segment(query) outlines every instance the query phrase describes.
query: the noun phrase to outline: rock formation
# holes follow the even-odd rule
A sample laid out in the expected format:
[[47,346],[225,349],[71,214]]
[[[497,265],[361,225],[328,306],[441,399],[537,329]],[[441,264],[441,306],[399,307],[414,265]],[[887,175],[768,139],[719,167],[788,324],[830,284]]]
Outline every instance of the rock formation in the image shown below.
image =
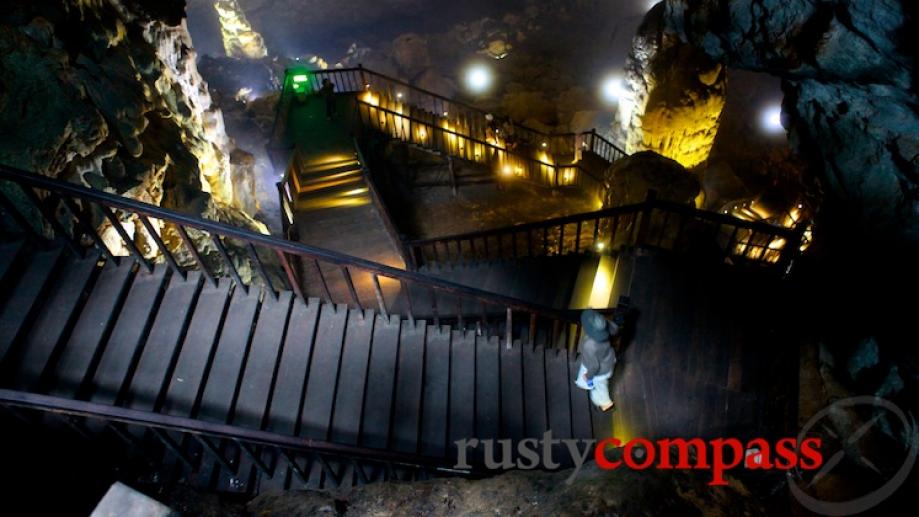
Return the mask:
[[0,163],[79,183],[169,208],[225,221],[264,232],[266,227],[252,218],[255,195],[250,188],[251,164],[226,135],[221,112],[213,105],[207,86],[196,70],[195,55],[184,21],[184,1],[132,0],[40,0],[19,2],[0,10]]
[[626,151],[630,153],[649,150],[677,161],[686,168],[695,168],[707,160],[717,135],[721,113],[725,103],[726,73],[723,66],[692,45],[682,41],[672,33],[662,30],[663,4],[658,4],[647,16],[636,34],[626,69],[626,89],[630,94],[619,101],[620,117],[626,137]]
[[699,181],[676,161],[650,151],[636,153],[614,163],[606,173],[606,189],[604,207],[611,207],[635,204],[645,201],[649,190],[655,190],[658,199],[686,204],[693,204],[701,189]]
[[259,59],[267,56],[267,49],[261,35],[253,29],[237,0],[218,0],[214,3],[214,7],[217,12],[221,29],[221,34],[225,51],[227,56],[237,58]]
[[831,225],[845,226],[848,234],[856,232],[889,241],[886,246],[898,243],[919,245],[919,102],[916,95],[916,2],[890,0],[867,0],[855,2],[752,0],[668,0],[662,7],[661,31],[704,51],[712,59],[731,67],[766,72],[781,77],[785,93],[783,122],[795,149],[817,167],[825,197],[826,212],[832,213]]
[[[612,515],[740,515],[755,516],[768,514],[762,503],[751,497],[747,487],[736,479],[730,479],[730,485],[713,490],[707,483],[705,471],[663,471],[652,469],[637,471],[626,468],[603,470],[591,462],[585,465],[571,484],[566,483],[570,470],[556,472],[514,471],[481,480],[439,479],[414,483],[374,483],[336,492],[301,491],[269,492],[260,495],[247,505],[248,512],[258,515],[463,515],[576,515],[589,516]],[[182,509],[192,513],[202,512],[201,508],[187,507]]]

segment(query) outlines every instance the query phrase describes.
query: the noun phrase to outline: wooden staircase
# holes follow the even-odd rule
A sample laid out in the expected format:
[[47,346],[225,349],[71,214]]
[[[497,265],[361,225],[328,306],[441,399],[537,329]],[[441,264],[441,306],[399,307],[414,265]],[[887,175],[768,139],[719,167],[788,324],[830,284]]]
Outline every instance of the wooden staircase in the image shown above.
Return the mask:
[[[0,245],[0,279],[4,295],[0,303],[0,388],[90,402],[384,451],[388,450],[446,459],[454,458],[453,441],[465,438],[537,438],[550,428],[556,437],[592,438],[609,436],[611,418],[591,408],[586,392],[573,388],[570,380],[577,368],[576,357],[565,350],[521,345],[499,346],[498,339],[415,320],[308,299],[304,302],[286,290],[275,297],[258,288],[243,289],[224,277],[213,283],[196,270],[180,276],[161,263],[149,272],[132,261],[105,259],[97,251],[80,258],[58,245],[45,250],[19,241]],[[252,494],[269,488],[330,487],[372,481],[375,475],[353,462],[317,461],[307,464],[259,456],[232,440],[219,447],[220,456],[197,442],[175,438],[172,449],[159,450],[157,479],[187,482],[204,488]],[[127,439],[142,441],[150,430],[128,427]],[[274,468],[266,473],[258,460]]]
[[364,179],[362,166],[356,157],[336,158],[329,159],[321,156],[308,161],[299,156],[295,158],[301,162],[292,168],[297,177],[295,183],[297,190],[296,210],[305,212],[324,209],[362,206],[371,203],[369,189]]

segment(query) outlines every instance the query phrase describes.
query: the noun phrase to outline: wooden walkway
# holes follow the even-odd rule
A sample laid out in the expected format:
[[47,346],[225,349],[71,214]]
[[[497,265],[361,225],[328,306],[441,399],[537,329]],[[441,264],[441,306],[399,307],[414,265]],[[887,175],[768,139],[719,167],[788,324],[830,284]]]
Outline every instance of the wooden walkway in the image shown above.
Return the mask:
[[[498,341],[417,320],[414,325],[396,315],[386,319],[371,311],[295,299],[290,292],[281,292],[277,300],[252,288],[248,294],[222,278],[216,286],[194,271],[182,278],[159,265],[150,274],[126,259],[119,265],[95,255],[77,259],[61,249],[37,250],[18,242],[0,245],[0,380],[2,388],[47,394],[352,445],[452,459],[452,442],[465,438],[537,438],[550,428],[556,437],[592,438],[610,435],[611,418],[591,408],[586,392],[571,387],[577,359],[565,350],[525,346],[499,347]],[[206,454],[198,473],[185,473],[196,485],[251,493],[260,489],[303,486],[284,466],[271,479],[261,474],[247,455],[238,453],[242,473],[234,479]],[[323,468],[313,464],[307,486],[325,487]],[[356,473],[347,472],[346,481],[357,482]]]

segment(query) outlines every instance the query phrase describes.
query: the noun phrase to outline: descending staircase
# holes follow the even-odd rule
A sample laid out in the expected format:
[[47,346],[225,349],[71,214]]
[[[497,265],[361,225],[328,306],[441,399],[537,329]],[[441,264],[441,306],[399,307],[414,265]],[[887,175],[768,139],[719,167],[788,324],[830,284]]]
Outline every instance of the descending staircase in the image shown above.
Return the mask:
[[[275,299],[252,289],[247,293],[225,278],[213,285],[193,270],[184,279],[160,264],[151,274],[124,259],[119,265],[95,253],[80,259],[58,247],[42,251],[15,242],[4,246],[0,258],[5,265],[4,291],[10,293],[0,306],[0,330],[4,337],[2,389],[43,394],[331,442],[450,459],[452,441],[469,437],[520,439],[539,436],[550,427],[557,437],[589,438],[609,432],[599,413],[592,414],[585,392],[568,387],[576,363],[566,350],[522,346],[500,347],[498,339],[388,316],[308,299],[305,303],[284,291]],[[177,476],[204,488],[254,493],[267,488],[323,487],[357,483],[354,465],[333,461],[334,481],[319,463],[297,465],[308,476],[298,480],[284,460],[270,457],[277,466],[269,476],[239,450],[225,452],[225,461],[201,451],[199,444],[181,448],[192,466],[179,469]],[[180,456],[164,454],[165,465],[180,464]],[[220,462],[236,464],[232,472]]]
[[[2,234],[0,244],[0,405],[26,424],[72,431],[88,440],[87,446],[119,450],[113,457],[136,458],[148,466],[148,480],[181,481],[205,488],[251,494],[270,488],[346,486],[381,479],[407,479],[442,474],[454,464],[453,441],[465,438],[537,438],[550,428],[556,437],[590,438],[610,435],[609,416],[592,410],[586,393],[570,386],[578,358],[565,348],[548,348],[535,342],[572,343],[581,332],[574,315],[324,250],[240,230],[75,185],[0,167],[0,178],[49,194],[44,199],[70,199],[92,209],[73,213],[40,207],[58,237],[53,241]],[[85,218],[95,212],[150,227],[152,217],[180,235],[186,247],[183,262],[156,237],[151,237],[162,253],[159,264],[144,258],[129,234],[119,233],[132,256],[116,257]],[[297,277],[291,264],[295,259],[331,268],[349,280],[343,290],[320,274],[318,290]],[[451,320],[442,298],[423,299],[406,285],[418,292],[431,292],[460,301],[456,308],[499,308]],[[262,260],[268,249],[282,262],[276,271]],[[211,243],[209,252],[187,236],[204,234]],[[243,265],[255,273],[259,281],[241,282]],[[362,274],[370,280],[355,289]],[[404,287],[394,296],[393,285]]]

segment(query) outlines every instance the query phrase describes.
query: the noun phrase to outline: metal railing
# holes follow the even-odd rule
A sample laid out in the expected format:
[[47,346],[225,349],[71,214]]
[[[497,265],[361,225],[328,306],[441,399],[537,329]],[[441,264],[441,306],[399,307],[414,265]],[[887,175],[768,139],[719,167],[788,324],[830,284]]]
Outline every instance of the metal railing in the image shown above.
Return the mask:
[[358,309],[372,308],[386,319],[390,313],[400,314],[414,326],[416,319],[424,319],[436,325],[449,324],[460,330],[474,330],[481,335],[499,336],[508,345],[516,339],[535,346],[537,334],[550,346],[571,347],[580,338],[580,324],[575,312],[558,310],[331,251],[218,223],[93,189],[0,165],[0,180],[12,181],[41,216],[38,223],[20,211],[0,188],[0,207],[27,234],[39,239],[50,234],[79,254],[91,247],[98,248],[106,257],[117,262],[128,256],[141,267],[152,271],[155,262],[163,263],[183,278],[188,270],[199,270],[210,281],[216,283],[216,276],[229,276],[238,288],[248,291],[250,284],[265,290],[266,295],[277,297],[279,289],[292,290],[299,298],[317,297],[330,304],[341,304]]
[[[283,119],[285,110],[293,96],[318,92],[324,80],[328,79],[339,93],[351,93],[368,92],[379,96],[390,110],[396,105],[401,106],[397,111],[407,111],[409,106],[426,115],[437,118],[438,126],[445,122],[451,127],[460,128],[462,136],[483,142],[501,140],[507,142],[508,146],[527,145],[544,151],[558,161],[568,161],[575,162],[582,152],[591,152],[611,163],[627,155],[619,147],[597,134],[595,130],[581,133],[551,133],[538,130],[510,121],[498,122],[484,110],[411,85],[403,81],[363,68],[350,68],[307,71],[298,72],[291,70],[286,74],[284,88],[278,107],[278,122]],[[275,142],[279,141],[282,122],[275,126]]]
[[652,190],[644,202],[532,223],[430,239],[407,242],[413,267],[417,268],[426,264],[456,264],[475,261],[540,256],[555,256],[583,253],[605,253],[638,246],[674,251],[696,250],[711,253],[735,263],[750,263],[778,267],[785,271],[799,251],[802,241],[804,225],[788,228],[744,220],[718,213],[700,210],[688,205],[658,200]]
[[505,146],[498,145],[497,140],[487,141],[468,136],[469,132],[435,116],[418,113],[410,106],[398,107],[401,111],[386,108],[358,98],[355,102],[362,127],[372,129],[404,142],[417,145],[472,162],[486,165],[500,178],[522,180],[550,187],[581,187],[591,191],[599,191],[602,181],[578,164],[561,165],[554,163],[548,153],[540,149],[519,145],[512,152]]
[[[152,456],[150,444],[144,442],[151,438],[193,473],[202,468],[204,455],[209,455],[234,477],[246,479],[249,475],[240,471],[241,457],[246,456],[259,473],[269,478],[284,474],[287,466],[304,485],[308,482],[310,467],[317,463],[334,486],[340,486],[349,465],[363,484],[369,482],[373,471],[385,479],[391,476],[396,467],[409,472],[415,477],[445,475],[472,475],[474,471],[454,468],[451,460],[341,444],[260,430],[108,405],[11,390],[0,389],[0,405],[26,423],[31,424],[30,412],[57,415],[82,436],[95,436],[102,430],[110,431],[126,444],[126,455],[142,454]],[[197,444],[204,454],[190,454],[191,443]],[[131,432],[132,427],[147,430],[146,435]]]

